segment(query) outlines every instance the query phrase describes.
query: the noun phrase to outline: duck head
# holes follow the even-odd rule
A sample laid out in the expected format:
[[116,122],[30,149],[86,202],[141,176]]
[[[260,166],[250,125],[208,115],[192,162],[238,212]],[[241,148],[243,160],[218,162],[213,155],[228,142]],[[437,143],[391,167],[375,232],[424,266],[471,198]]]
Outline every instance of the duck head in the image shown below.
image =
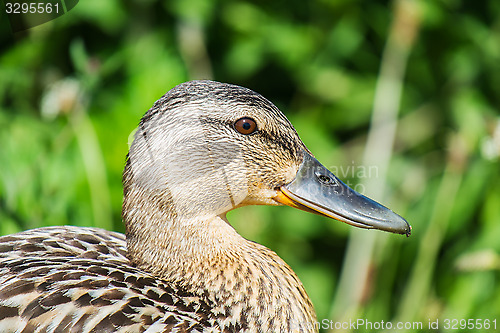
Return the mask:
[[351,189],[317,161],[303,143],[292,125],[280,110],[261,95],[248,89],[233,85],[209,81],[191,81],[175,87],[157,101],[141,120],[130,150],[124,177],[125,193],[124,218],[127,223],[127,214],[133,211],[133,200],[127,200],[128,192],[133,190],[165,213],[164,218],[209,218],[217,215],[225,219],[226,212],[244,205],[286,205],[329,217],[362,228],[369,228],[410,235],[410,226],[404,219],[389,209]]

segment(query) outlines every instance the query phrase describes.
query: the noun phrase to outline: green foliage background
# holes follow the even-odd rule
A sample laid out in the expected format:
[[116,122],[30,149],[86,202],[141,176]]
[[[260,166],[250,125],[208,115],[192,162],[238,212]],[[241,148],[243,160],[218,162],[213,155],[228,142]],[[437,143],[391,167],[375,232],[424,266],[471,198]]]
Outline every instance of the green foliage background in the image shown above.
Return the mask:
[[[413,235],[409,238],[372,231],[356,231],[347,225],[285,207],[246,207],[230,213],[229,219],[242,235],[272,248],[290,264],[302,280],[317,309],[318,319],[386,321],[422,321],[425,332],[429,320],[462,319],[495,319],[500,327],[500,112],[500,2],[495,0],[371,1],[324,0],[307,1],[177,0],[173,1],[85,0],[60,18],[24,32],[12,34],[2,9],[0,26],[0,235],[37,227],[68,224],[123,231],[120,217],[121,199],[121,177],[130,133],[153,102],[175,85],[191,79],[206,78],[243,85],[263,94],[285,112],[315,156],[352,186],[397,211],[413,225]],[[398,116],[380,121],[397,125],[387,173],[366,173],[363,156],[369,132],[375,131],[372,114],[378,89],[394,68],[403,74],[394,81],[402,86],[401,101],[396,87],[382,98],[399,106]],[[352,309],[345,310],[339,286],[348,243],[368,259],[366,279],[353,287],[363,291]],[[364,253],[364,245],[357,240],[355,234],[374,240],[374,245]],[[345,269],[343,278],[349,281],[357,277]],[[364,266],[358,259],[349,261],[355,268]],[[372,184],[385,184],[382,193]],[[370,150],[378,155],[377,144]]]

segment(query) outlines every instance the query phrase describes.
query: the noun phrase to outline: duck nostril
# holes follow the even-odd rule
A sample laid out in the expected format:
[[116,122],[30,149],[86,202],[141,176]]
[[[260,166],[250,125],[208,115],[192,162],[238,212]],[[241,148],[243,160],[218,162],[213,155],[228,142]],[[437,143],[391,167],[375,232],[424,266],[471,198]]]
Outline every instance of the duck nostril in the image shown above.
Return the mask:
[[318,179],[322,184],[327,185],[331,185],[335,183],[333,179],[330,177],[325,175],[319,174],[316,175]]

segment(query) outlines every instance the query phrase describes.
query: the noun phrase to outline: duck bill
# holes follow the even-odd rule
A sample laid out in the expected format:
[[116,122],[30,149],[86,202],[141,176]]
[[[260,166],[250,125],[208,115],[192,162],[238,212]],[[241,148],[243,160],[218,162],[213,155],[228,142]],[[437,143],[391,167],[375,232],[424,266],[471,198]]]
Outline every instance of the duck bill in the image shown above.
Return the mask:
[[341,181],[310,154],[306,153],[304,159],[294,180],[290,183],[281,187],[275,200],[283,204],[338,220],[357,227],[371,229],[377,229],[409,236],[411,232],[411,227],[405,219],[384,206],[366,197],[355,191]]

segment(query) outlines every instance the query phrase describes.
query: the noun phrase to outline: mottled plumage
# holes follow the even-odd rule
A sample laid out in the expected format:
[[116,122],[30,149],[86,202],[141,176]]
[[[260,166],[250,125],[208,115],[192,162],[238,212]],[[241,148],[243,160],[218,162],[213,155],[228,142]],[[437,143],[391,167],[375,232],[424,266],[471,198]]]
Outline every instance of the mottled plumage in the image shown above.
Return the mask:
[[[348,189],[312,157],[285,116],[264,97],[246,88],[209,81],[193,81],[175,87],[155,103],[142,119],[129,153],[123,177],[124,195],[122,215],[126,228],[126,236],[96,228],[52,227],[32,230],[0,238],[0,332],[316,332],[317,328],[314,309],[301,283],[289,266],[272,251],[239,235],[226,220],[226,213],[235,208],[249,204],[288,205],[338,219],[358,226],[409,234],[409,225],[392,211]],[[242,117],[256,123],[256,131],[243,134],[234,124]],[[328,200],[340,200],[341,211],[330,210]],[[321,198],[321,208],[315,202],[315,198]],[[305,190],[299,183],[304,181],[308,184]]]
[[195,296],[173,287],[132,266],[126,256],[126,246],[124,235],[95,228],[61,227],[50,227],[27,231],[11,236],[0,237],[0,332],[92,332],[115,331],[120,332],[142,332],[154,324],[154,332],[168,331],[177,328],[189,329],[202,331],[200,323],[207,319],[200,309],[209,309],[208,305]]
[[[265,293],[274,293],[273,286],[262,280],[250,281],[258,266],[239,267],[231,272],[198,272],[201,278],[213,279],[212,283],[220,287],[219,297],[211,297],[203,290],[193,292],[158,278],[133,266],[128,259],[124,235],[95,228],[67,227],[42,228],[0,238],[0,332],[7,332],[170,332],[217,332],[222,331],[237,332],[248,330],[252,320],[249,305],[245,299],[260,294],[258,303],[252,305],[262,314],[262,331],[272,331],[274,324],[264,322],[265,312],[269,311]],[[290,270],[279,258],[275,268],[278,275],[281,270]],[[277,258],[271,251],[267,250],[270,261]],[[232,322],[227,319],[232,313],[238,317]],[[291,327],[281,326],[282,331],[292,331]],[[275,310],[287,312],[284,307]],[[246,280],[246,287],[239,279]],[[301,287],[300,292],[305,293]]]

